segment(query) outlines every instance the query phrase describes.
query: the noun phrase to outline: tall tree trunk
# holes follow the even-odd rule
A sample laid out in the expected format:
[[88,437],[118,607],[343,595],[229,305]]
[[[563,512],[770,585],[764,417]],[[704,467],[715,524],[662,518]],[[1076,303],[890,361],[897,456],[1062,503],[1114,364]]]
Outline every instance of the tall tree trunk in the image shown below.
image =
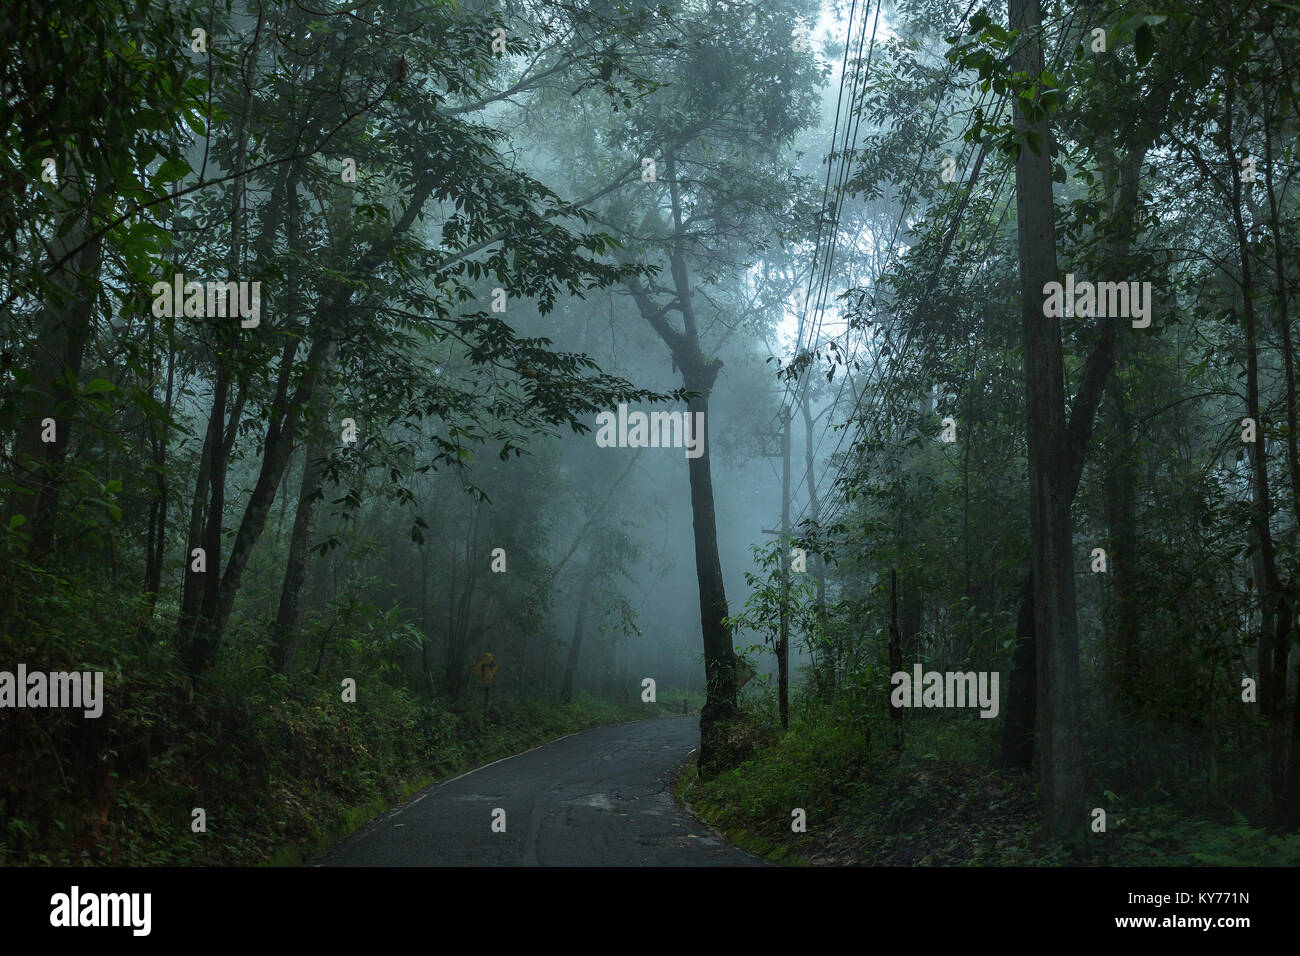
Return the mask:
[[901,602],[900,637],[902,652],[907,659],[918,660],[922,652],[922,628],[924,617],[924,605],[919,581],[914,579],[920,576],[908,574],[903,579]]
[[[158,592],[161,587],[162,572],[166,548],[170,490],[166,475],[167,454],[170,436],[170,422],[173,408],[175,364],[174,325],[169,321],[167,331],[167,371],[163,407],[163,421],[149,427],[149,431],[155,480],[156,494],[151,504],[144,590],[149,618],[154,614]],[[152,341],[152,314],[150,310],[151,336]]]
[[1140,611],[1137,592],[1138,576],[1136,561],[1138,538],[1136,531],[1136,493],[1139,477],[1133,464],[1132,430],[1122,383],[1113,375],[1108,382],[1106,400],[1109,429],[1106,448],[1109,455],[1103,483],[1108,532],[1107,549],[1107,581],[1114,595],[1107,658],[1109,677],[1108,685],[1117,691],[1121,710],[1128,713],[1140,706],[1139,659]]
[[[157,596],[161,583],[166,544],[166,535],[170,493],[166,475],[166,466],[170,435],[170,423],[174,396],[175,350],[175,319],[165,319],[167,351],[167,370],[163,404],[163,417],[161,422],[146,422],[156,489],[150,508],[146,549],[146,564],[143,590],[146,603],[145,620],[151,620],[155,612]],[[149,390],[151,398],[159,374],[152,361],[156,331],[152,308],[145,311],[147,333],[150,346],[150,379]],[[172,226],[173,237],[177,234],[178,216],[173,209]],[[171,260],[173,271],[177,269],[180,255],[179,248]]]
[[[293,448],[301,422],[302,411],[310,402],[335,352],[333,329],[335,323],[345,323],[349,304],[355,292],[355,285],[337,287],[318,304],[311,321],[312,344],[305,361],[306,368],[292,396],[285,400],[281,389],[273,403],[261,468],[253,491],[245,508],[228,561],[221,577],[219,599],[216,603],[209,632],[214,636],[202,665],[209,663],[231,614],[252,551],[264,528]],[[366,276],[381,263],[419,216],[433,189],[433,179],[430,175],[418,182],[402,216],[388,235],[377,241],[359,258],[353,276]],[[297,342],[296,338],[285,346],[286,365],[282,367],[282,382],[287,383],[286,367],[291,365]]]
[[[697,395],[688,401],[687,413],[703,423],[701,455],[688,460],[696,565],[705,664],[706,702],[701,711],[700,773],[707,776],[720,769],[724,760],[723,745],[727,724],[737,712],[737,668],[731,632],[725,621],[728,612],[717,539],[716,518],[711,472],[708,399],[722,365],[721,359],[708,359],[702,351],[691,295],[689,275],[682,247],[682,211],[673,155],[669,153],[666,162],[674,225],[668,255],[676,299],[667,307],[657,307],[635,279],[627,283],[642,316],[666,343],[682,375],[684,387]],[[683,317],[683,332],[679,332],[664,318],[670,309],[678,309]]]
[[314,401],[315,411],[311,428],[311,437],[306,446],[302,475],[276,620],[273,657],[277,670],[284,675],[291,670],[299,641],[302,623],[303,591],[307,576],[311,540],[321,484],[328,462],[331,435],[326,421],[325,392],[322,388]]
[[[1001,752],[1003,769],[1028,771],[1032,768],[1038,689],[1032,569],[1022,587],[1003,735]],[[1114,367],[1117,332],[1116,318],[1102,320],[1097,338],[1087,358],[1069,418],[1067,435],[1068,469],[1067,479],[1068,501],[1072,503],[1078,489],[1098,409]],[[1108,220],[1110,252],[1105,258],[1119,267],[1128,257],[1136,218],[1141,169],[1148,147],[1144,144],[1129,152],[1116,166],[1118,181],[1115,204]]]
[[[1286,455],[1294,518],[1300,524],[1300,444],[1295,359],[1289,316],[1289,293],[1285,252],[1286,247],[1280,224],[1279,203],[1274,182],[1273,112],[1271,108],[1265,112],[1265,180],[1269,211],[1268,220],[1274,247],[1275,293],[1275,319],[1280,335],[1286,393],[1285,404],[1287,418]],[[1300,827],[1300,687],[1298,687],[1293,713],[1291,738],[1284,790],[1284,807],[1279,814],[1290,828]],[[1286,691],[1286,655],[1288,648],[1281,653],[1279,710],[1284,707]],[[1283,612],[1290,616],[1295,614],[1295,579],[1289,585]]]
[[588,606],[590,591],[593,583],[592,568],[589,567],[583,577],[575,620],[573,637],[569,647],[561,694],[563,700],[568,703],[572,698],[584,635],[585,622]]
[[1291,740],[1288,771],[1285,783],[1284,804],[1285,825],[1292,830],[1300,829],[1300,688],[1298,688],[1292,714]]
[[[202,539],[206,569],[198,576],[187,568],[185,598],[182,603],[182,639],[185,643],[183,657],[190,674],[196,675],[206,669],[216,657],[220,636],[215,621],[221,592],[221,560],[225,485],[228,461],[236,427],[235,416],[231,416],[228,438],[226,409],[230,385],[230,361],[234,353],[236,336],[227,324],[214,323],[212,331],[215,368],[214,392],[205,441],[205,453],[209,458],[207,485],[210,495]],[[246,229],[246,183],[242,174],[246,167],[250,134],[252,95],[251,71],[257,66],[263,14],[259,11],[251,47],[243,64],[244,95],[237,117],[237,132],[231,171],[238,174],[231,182],[231,225],[228,280],[239,283]],[[187,609],[192,612],[197,603],[197,613],[187,614]],[[202,488],[196,490],[196,498],[202,494]]]
[[[303,597],[310,557],[310,547],[319,492],[326,466],[330,444],[328,422],[328,389],[320,388],[313,393],[311,404],[311,434],[305,452],[299,492],[274,633],[273,659],[279,673],[287,674],[292,668],[301,633],[303,610]],[[300,210],[297,169],[286,171],[285,187],[287,199],[286,208],[290,223],[297,221]],[[291,265],[287,278],[286,313],[291,316],[297,316],[299,305],[299,276],[295,265]],[[277,383],[277,397],[286,393],[295,350],[286,348]],[[302,237],[292,230],[287,244],[295,263],[302,250]],[[333,359],[333,349],[326,352],[328,363]]]
[[700,395],[688,402],[688,414],[699,415],[704,424],[703,453],[689,462],[692,514],[703,642],[705,657],[706,701],[701,711],[701,742],[700,765],[702,772],[710,773],[722,766],[721,742],[728,722],[736,714],[737,686],[736,662],[731,633],[725,621],[728,613],[718,545],[710,462],[708,396],[721,363],[715,360],[704,368],[693,368],[684,375],[686,387]]
[[178,621],[183,641],[188,641],[188,636],[196,625],[203,588],[203,575],[193,570],[193,548],[202,547],[205,503],[211,468],[213,446],[212,431],[210,427],[206,429],[191,499],[187,529],[182,581],[182,589]]
[[540,680],[540,692],[544,695],[547,688],[550,669],[551,653],[551,643],[549,638],[543,638],[541,642],[541,652],[542,660]]
[[223,432],[226,403],[229,386],[226,360],[219,355],[213,402],[208,425],[208,439],[212,445],[209,481],[210,497],[202,541],[207,567],[200,579],[201,583],[198,615],[190,632],[185,659],[191,674],[197,674],[206,669],[216,656],[218,637],[213,626],[220,586],[220,567],[225,483],[228,459]]
[[431,693],[434,689],[429,657],[430,634],[432,625],[429,610],[429,549],[426,541],[419,545],[420,557],[419,586],[420,598],[420,622],[421,638],[420,645],[422,669],[426,684]]
[[480,507],[477,503],[473,515],[466,529],[465,554],[465,580],[462,589],[457,590],[456,558],[453,553],[453,569],[449,584],[447,673],[448,689],[452,699],[458,699],[463,688],[467,662],[469,634],[469,624],[474,593],[479,575],[479,563],[478,534]]
[[[41,314],[37,338],[30,352],[32,369],[32,398],[15,447],[15,491],[10,499],[9,518],[23,516],[26,526],[21,530],[29,536],[28,557],[35,564],[45,564],[53,548],[64,461],[68,450],[82,360],[89,335],[99,279],[102,246],[100,240],[86,241],[93,230],[97,192],[84,189],[78,180],[70,176],[61,192],[75,212],[73,225],[63,237],[56,236],[49,243],[51,258],[56,262],[85,244],[50,280]],[[54,420],[54,441],[43,441],[46,418]]]
[[[252,551],[264,528],[292,452],[301,421],[301,408],[310,401],[320,384],[323,366],[333,353],[334,344],[328,333],[314,338],[306,360],[307,368],[291,398],[279,394],[272,404],[272,413],[257,481],[247,503],[225,568],[220,580],[219,597],[210,608],[206,603],[201,612],[209,636],[202,653],[194,658],[194,666],[200,670],[210,664],[230,616]],[[352,296],[350,290],[331,298],[327,307],[339,306]],[[286,345],[285,357],[290,363],[296,341]],[[324,323],[313,322],[317,328]]]
[[[808,523],[820,532],[820,501],[816,482],[813,437],[813,423],[808,396],[806,392],[800,405],[805,425],[805,479],[808,489],[809,502],[808,509]],[[825,569],[820,552],[816,552],[816,602],[818,619],[825,626],[826,620]]]
[[[1039,696],[1038,712],[1043,820],[1048,836],[1059,838],[1085,825],[1078,646],[1067,469],[1067,436],[1060,320],[1043,314],[1043,289],[1057,278],[1051,164],[1051,133],[1045,117],[1031,123],[1016,109],[1016,130],[1037,136],[1039,152],[1022,147],[1016,161],[1018,235],[1027,389],[1030,528]],[[1042,73],[1041,14],[1038,0],[1010,0],[1010,26],[1021,34],[1012,65],[1035,79]]]
[[1001,741],[1001,765],[1003,769],[1027,772],[1032,769],[1036,723],[1037,661],[1034,622],[1034,594],[1032,571],[1024,580],[1020,597],[1013,654],[1012,669]]
[[[1275,630],[1270,647],[1261,656],[1261,669],[1271,666],[1273,691],[1266,703],[1270,729],[1270,798],[1272,822],[1276,825],[1285,823],[1285,738],[1286,662],[1293,611],[1277,570],[1275,550],[1270,527],[1271,503],[1265,442],[1262,433],[1248,448],[1254,479],[1254,520],[1264,578],[1260,585],[1261,602],[1274,616]],[[1240,168],[1232,140],[1236,86],[1233,74],[1228,73],[1221,131],[1231,181],[1232,217],[1239,253],[1246,352],[1247,412],[1261,433],[1258,358],[1257,321],[1254,304],[1255,293],[1249,239],[1241,212],[1242,182],[1237,172]]]
[[[889,635],[889,656],[891,675],[903,672],[902,650],[898,619],[898,577],[896,569],[890,569],[890,612]],[[902,712],[901,708],[891,707],[890,718],[895,731],[895,745],[901,748],[903,741]]]

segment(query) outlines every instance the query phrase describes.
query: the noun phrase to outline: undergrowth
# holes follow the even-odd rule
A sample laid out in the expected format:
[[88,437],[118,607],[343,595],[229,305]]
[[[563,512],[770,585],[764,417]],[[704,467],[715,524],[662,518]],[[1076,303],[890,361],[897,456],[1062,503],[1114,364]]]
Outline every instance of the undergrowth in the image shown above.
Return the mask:
[[[66,709],[0,709],[0,865],[230,865],[295,861],[354,828],[428,782],[583,728],[624,720],[680,713],[683,693],[660,689],[658,705],[645,704],[633,693],[618,703],[582,695],[565,704],[553,695],[525,697],[498,688],[487,716],[475,690],[460,705],[386,681],[392,672],[359,654],[335,656],[323,667],[279,675],[253,647],[249,632],[232,641],[216,668],[195,684],[179,669],[168,634],[123,626],[59,627],[56,621],[138,622],[139,608],[101,593],[74,604],[64,589],[63,605],[41,632],[3,641],[0,670],[22,660],[30,670],[88,670],[104,672],[104,715],[93,720]],[[340,683],[346,676],[356,679],[356,702],[343,702]],[[204,813],[206,832],[194,831],[197,809]]]
[[[701,817],[736,842],[770,859],[790,863],[884,865],[1135,865],[1300,866],[1300,834],[1277,835],[1225,807],[1216,812],[1201,787],[1186,801],[1160,787],[1118,793],[1109,787],[1113,764],[1127,760],[1115,747],[1090,780],[1090,800],[1107,813],[1105,833],[1095,833],[1084,819],[1078,840],[1063,843],[1044,840],[1039,821],[1035,781],[1027,775],[996,770],[997,722],[966,715],[908,714],[899,750],[888,715],[865,716],[847,703],[823,704],[805,699],[792,709],[790,729],[783,732],[774,719],[776,709],[770,695],[747,697],[742,718],[733,727],[737,750],[751,755],[734,767],[703,782],[693,769],[686,776],[678,793]],[[793,830],[799,808],[806,814],[806,833]]]

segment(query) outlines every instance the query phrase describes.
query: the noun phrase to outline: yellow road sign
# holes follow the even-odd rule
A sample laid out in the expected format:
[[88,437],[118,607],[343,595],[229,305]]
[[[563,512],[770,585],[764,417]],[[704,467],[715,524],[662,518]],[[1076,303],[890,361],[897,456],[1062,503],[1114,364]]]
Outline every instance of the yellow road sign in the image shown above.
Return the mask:
[[485,686],[490,684],[498,668],[494,655],[490,653],[485,653],[476,660],[471,667],[472,672]]

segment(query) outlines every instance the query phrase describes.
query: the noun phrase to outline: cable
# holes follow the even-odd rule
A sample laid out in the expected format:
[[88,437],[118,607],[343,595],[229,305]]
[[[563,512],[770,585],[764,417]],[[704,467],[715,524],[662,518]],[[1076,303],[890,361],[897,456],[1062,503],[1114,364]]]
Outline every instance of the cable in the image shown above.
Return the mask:
[[[865,417],[859,415],[862,403],[870,391],[873,375],[878,386],[881,381],[881,374],[878,370],[884,349],[876,348],[872,370],[868,373],[866,383],[854,402],[854,406],[845,423],[846,426],[851,422],[857,423],[854,439],[854,447],[860,448],[883,437],[884,422],[890,416],[882,415],[876,419],[876,426],[872,434],[863,436]],[[916,330],[915,325],[910,325],[906,330],[902,348],[894,352],[889,383],[883,389],[877,388],[868,406],[867,411],[875,409],[878,403],[881,411],[888,411],[890,406],[890,395],[907,360]],[[848,374],[842,384],[817,444],[817,451],[820,451],[821,445],[834,417],[834,409],[838,407],[843,391],[850,379]],[[830,517],[824,524],[829,525],[840,517],[848,503],[847,495],[839,500],[830,513]],[[824,469],[822,474],[823,484],[831,469],[831,463],[838,454],[849,429],[846,427],[842,435]],[[890,259],[892,260],[899,228],[906,214],[907,209],[906,200],[904,207],[900,212],[890,243]],[[967,194],[959,205],[950,230],[955,230],[959,224],[961,214],[964,210]],[[847,459],[840,467],[835,469],[836,475],[831,487],[838,486],[844,469],[847,464]],[[1000,194],[1010,169],[1004,171],[997,187],[993,193],[994,198]],[[1010,207],[1009,202],[1003,205],[1003,211],[993,235],[1000,229]],[[984,270],[982,264],[966,284],[966,290],[970,288]],[[1060,44],[1062,48],[1071,31],[1068,24],[1060,36]],[[995,239],[991,238],[980,258],[981,263],[986,259]],[[935,280],[944,263],[941,261],[936,263]],[[805,505],[800,512],[798,520],[801,520],[809,505]],[[1062,49],[1058,48],[1054,59],[1059,57]],[[861,464],[860,456],[854,466],[858,468]],[[989,215],[997,203],[990,205]],[[1069,23],[1073,23],[1073,12],[1069,19]],[[936,117],[940,102],[936,102]]]

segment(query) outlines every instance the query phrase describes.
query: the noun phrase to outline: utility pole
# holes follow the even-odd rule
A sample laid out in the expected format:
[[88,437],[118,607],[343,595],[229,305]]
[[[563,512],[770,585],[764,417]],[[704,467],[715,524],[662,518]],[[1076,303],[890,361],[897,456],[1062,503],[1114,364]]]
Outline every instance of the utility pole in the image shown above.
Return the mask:
[[[791,457],[791,438],[790,434],[791,410],[789,406],[782,406],[781,417],[782,498],[782,520],[779,532],[763,528],[764,533],[779,534],[780,564],[780,632],[777,644],[779,711],[782,728],[788,728],[789,714],[789,632],[790,529],[789,524]],[[775,457],[767,453],[764,457]]]
[[[809,521],[820,538],[820,502],[818,497],[814,463],[813,426],[816,419],[828,412],[831,406],[827,404],[815,418],[811,413],[807,387],[805,388],[800,401],[805,433],[805,479],[808,489],[808,501]],[[827,637],[826,587],[825,564],[822,553],[815,552],[816,602],[817,617],[823,637]],[[834,693],[837,664],[833,647],[827,642],[825,654],[823,672],[829,683],[822,688],[830,693]]]
[[789,594],[790,562],[789,546],[790,538],[789,522],[791,466],[791,411],[788,405],[782,407],[782,513],[781,536],[781,603],[780,636],[778,650],[779,706],[781,726],[788,729],[789,717]]

